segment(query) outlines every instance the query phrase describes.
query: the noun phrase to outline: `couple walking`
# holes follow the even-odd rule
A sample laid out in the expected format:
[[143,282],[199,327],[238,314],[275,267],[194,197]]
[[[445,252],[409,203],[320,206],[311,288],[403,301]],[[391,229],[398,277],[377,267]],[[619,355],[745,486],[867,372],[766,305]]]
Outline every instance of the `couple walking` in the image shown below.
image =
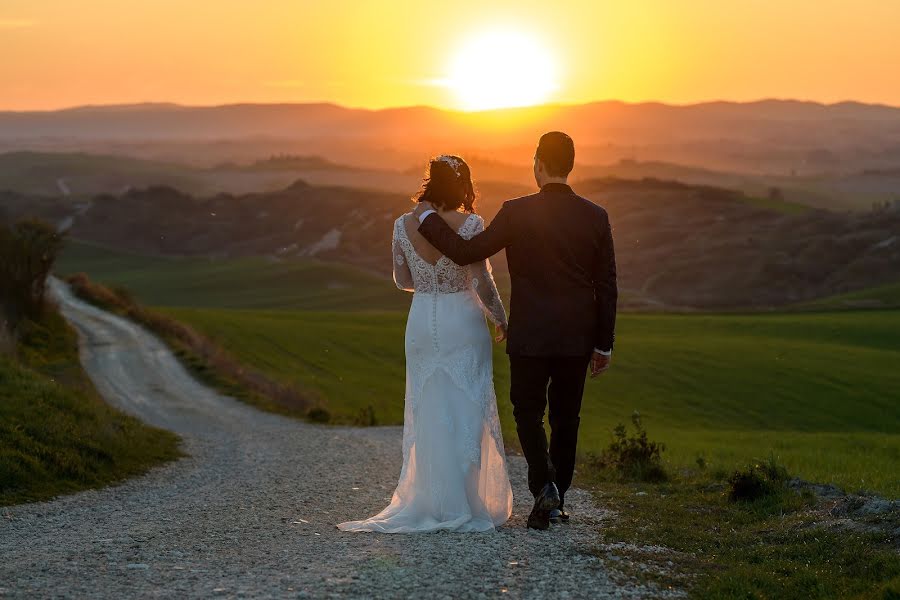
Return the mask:
[[[572,483],[581,403],[587,373],[594,377],[609,369],[614,337],[617,295],[615,255],[609,220],[605,209],[576,194],[566,182],[574,164],[574,143],[568,135],[555,131],[542,136],[534,156],[534,176],[540,192],[505,202],[488,228],[474,209],[475,192],[469,167],[459,156],[444,155],[431,160],[416,210],[395,220],[393,235],[393,271],[397,287],[414,293],[407,324],[405,343],[407,369],[401,477],[388,507],[369,519],[338,524],[340,530],[406,533],[443,529],[462,532],[491,530],[505,522],[512,512],[512,498],[493,385],[491,339],[483,321],[486,314],[496,327],[496,342],[506,341],[511,373],[510,395],[520,443],[528,464],[528,486],[536,500],[526,523],[529,528],[548,529],[551,522],[566,522],[565,493]],[[505,249],[512,285],[509,323],[491,273],[489,257]],[[548,405],[551,433],[549,445],[542,422]]]

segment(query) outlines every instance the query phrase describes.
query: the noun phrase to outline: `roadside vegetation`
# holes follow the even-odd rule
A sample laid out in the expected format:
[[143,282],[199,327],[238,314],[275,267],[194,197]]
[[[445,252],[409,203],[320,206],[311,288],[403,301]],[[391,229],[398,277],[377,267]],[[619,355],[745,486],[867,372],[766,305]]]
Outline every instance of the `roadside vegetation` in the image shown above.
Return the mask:
[[274,381],[258,370],[242,364],[223,348],[192,328],[162,313],[141,306],[128,291],[121,287],[109,288],[91,281],[85,273],[78,273],[66,279],[76,296],[98,307],[127,318],[145,327],[163,340],[186,367],[200,380],[226,394],[268,411],[323,422],[329,421],[331,416],[319,403],[314,393],[299,390],[294,387]]
[[813,486],[793,477],[772,458],[752,462],[738,470],[709,469],[701,459],[693,468],[665,469],[659,458],[660,444],[650,440],[637,418],[633,434],[626,434],[624,426],[617,427],[607,448],[598,457],[590,457],[579,466],[579,485],[592,489],[598,503],[615,513],[603,523],[597,554],[621,567],[629,560],[645,566],[640,571],[625,571],[623,575],[687,590],[690,597],[704,599],[765,599],[866,598],[885,600],[900,598],[900,505],[871,495],[846,494],[830,486]]
[[147,471],[151,467],[180,456],[177,437],[168,432],[147,426],[111,407],[102,400],[79,364],[77,336],[45,296],[44,280],[63,242],[52,228],[42,223],[30,221],[0,228],[0,255],[4,258],[0,272],[3,330],[0,336],[0,505],[49,499],[57,495],[110,484]]

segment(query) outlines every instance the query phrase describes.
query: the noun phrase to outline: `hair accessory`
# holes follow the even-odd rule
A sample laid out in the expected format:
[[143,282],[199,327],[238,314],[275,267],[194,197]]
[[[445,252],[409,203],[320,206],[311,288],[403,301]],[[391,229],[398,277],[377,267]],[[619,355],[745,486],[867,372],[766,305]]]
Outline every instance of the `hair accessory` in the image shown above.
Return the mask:
[[448,155],[442,155],[434,159],[435,162],[442,162],[446,163],[451,166],[458,178],[461,176],[460,168],[462,164],[462,161],[455,157]]

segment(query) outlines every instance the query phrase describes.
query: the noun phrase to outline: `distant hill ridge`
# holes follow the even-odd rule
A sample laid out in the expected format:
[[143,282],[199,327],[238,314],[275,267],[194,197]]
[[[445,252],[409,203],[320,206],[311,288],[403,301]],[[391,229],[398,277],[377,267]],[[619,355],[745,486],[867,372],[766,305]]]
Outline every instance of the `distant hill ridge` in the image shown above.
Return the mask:
[[765,121],[813,122],[838,119],[872,124],[887,121],[900,125],[900,108],[854,102],[827,104],[789,100],[765,100],[754,102],[713,102],[685,105],[673,105],[653,102],[632,104],[619,101],[607,101],[578,105],[556,105],[496,110],[485,113],[466,113],[427,107],[392,108],[376,110],[347,108],[334,104],[232,104],[216,106],[188,106],[164,103],[76,107],[53,111],[0,111],[0,138],[28,138],[46,136],[67,136],[110,139],[137,137],[153,138],[240,137],[256,135],[269,135],[278,137],[328,135],[375,135],[385,127],[404,125],[422,135],[450,135],[455,128],[477,127],[487,115],[535,123],[558,121],[577,134],[586,135],[593,129],[643,124],[681,128],[694,125],[706,128],[729,125],[738,129],[750,124],[762,125]]
[[[811,210],[784,210],[775,198],[764,202],[729,189],[655,179],[627,180],[606,177],[578,182],[578,192],[607,208],[614,228],[621,286],[630,306],[709,308],[766,307],[798,303],[900,281],[900,212],[892,210],[848,214]],[[279,261],[305,256],[351,264],[389,275],[391,262],[389,252],[393,219],[412,207],[408,195],[346,187],[311,185],[301,180],[276,192],[195,196],[169,186],[155,186],[96,196],[87,204],[74,204],[61,199],[0,193],[0,206],[10,219],[29,214],[71,226],[71,236],[117,249],[153,255],[225,257],[268,256]],[[496,193],[483,198],[480,210],[489,220],[506,197]],[[493,261],[501,277],[506,267],[502,253]]]
[[782,176],[860,172],[865,169],[896,168],[900,161],[900,108],[851,102],[825,104],[787,100],[765,100],[756,102],[712,102],[688,105],[607,101],[578,105],[551,105],[470,113],[420,106],[374,110],[342,107],[334,104],[236,104],[217,106],[186,106],[159,103],[115,106],[86,106],[54,111],[0,112],[0,151],[30,149],[126,154],[209,166],[227,161],[245,161],[273,154],[318,155],[334,162],[369,168],[403,170],[435,154],[450,152],[519,165],[529,162],[539,135],[550,130],[564,130],[575,138],[580,164],[610,164],[626,158],[643,162],[660,161],[723,171]]

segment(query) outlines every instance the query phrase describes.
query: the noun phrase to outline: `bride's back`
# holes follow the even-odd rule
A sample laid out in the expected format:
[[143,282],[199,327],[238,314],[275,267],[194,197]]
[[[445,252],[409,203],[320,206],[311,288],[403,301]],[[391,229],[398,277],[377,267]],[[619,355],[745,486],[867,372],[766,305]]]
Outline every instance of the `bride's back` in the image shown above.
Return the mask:
[[[417,218],[411,213],[407,213],[404,217],[404,226],[406,235],[413,247],[416,253],[426,262],[433,265],[437,263],[441,258],[443,254],[433,246],[418,232],[419,222]],[[469,217],[469,213],[465,213],[460,211],[438,211],[439,216],[446,221],[448,225],[456,231],[460,229]]]

